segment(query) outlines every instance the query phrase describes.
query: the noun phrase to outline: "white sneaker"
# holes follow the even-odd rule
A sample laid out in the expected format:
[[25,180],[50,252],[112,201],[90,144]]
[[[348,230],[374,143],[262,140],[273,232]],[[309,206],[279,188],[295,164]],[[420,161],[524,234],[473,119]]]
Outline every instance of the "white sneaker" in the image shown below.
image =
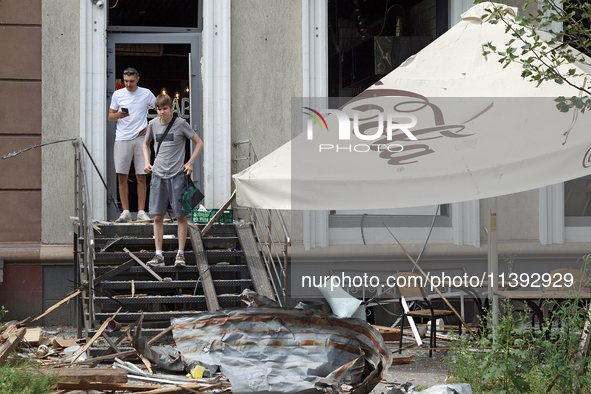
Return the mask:
[[137,220],[150,220],[151,218],[144,212],[146,211],[142,211],[138,213],[136,221]]
[[146,263],[149,266],[156,267],[161,266],[165,266],[164,257],[157,254],[155,254],[155,255],[151,260]]
[[115,222],[118,223],[126,223],[131,221],[132,219],[131,214],[128,212],[123,212],[120,216]]
[[185,267],[185,258],[183,253],[183,255],[179,254],[176,255],[175,263],[175,267]]

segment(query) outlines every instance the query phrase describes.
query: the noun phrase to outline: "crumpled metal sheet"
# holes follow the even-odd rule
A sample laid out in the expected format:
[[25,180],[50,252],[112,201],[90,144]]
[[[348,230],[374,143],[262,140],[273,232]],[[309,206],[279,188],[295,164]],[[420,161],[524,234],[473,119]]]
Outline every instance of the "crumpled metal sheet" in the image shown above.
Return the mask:
[[144,356],[150,361],[167,370],[181,372],[179,371],[184,371],[185,367],[179,354],[177,349],[175,347],[168,345],[150,347],[141,334],[143,315],[142,315],[137,324],[135,336],[134,334],[132,345],[138,353]]
[[391,353],[378,331],[362,320],[356,319],[344,319],[315,310],[302,310],[259,307],[201,313],[193,317],[176,318],[171,320],[173,327],[173,336],[186,364],[216,365],[231,382],[233,393],[292,393],[341,392],[340,384],[353,385],[352,394],[368,394],[379,382],[391,363]]

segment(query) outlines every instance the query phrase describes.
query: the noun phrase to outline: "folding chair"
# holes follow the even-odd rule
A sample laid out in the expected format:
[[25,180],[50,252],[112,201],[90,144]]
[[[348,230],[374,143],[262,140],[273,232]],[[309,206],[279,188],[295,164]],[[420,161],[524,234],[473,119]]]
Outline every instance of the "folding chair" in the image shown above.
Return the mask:
[[[431,322],[429,353],[429,357],[432,357],[432,352],[436,345],[436,319],[439,317],[454,315],[452,311],[434,309],[431,302],[428,298],[424,286],[426,281],[422,276],[407,272],[403,272],[391,276],[395,278],[400,298],[400,302],[403,307],[403,311],[400,321],[400,354],[402,350],[402,335],[404,327],[404,323],[405,317],[430,318]],[[415,301],[417,306],[421,308],[417,310],[408,310],[405,297],[419,298]],[[461,335],[461,320],[458,325],[458,331]]]

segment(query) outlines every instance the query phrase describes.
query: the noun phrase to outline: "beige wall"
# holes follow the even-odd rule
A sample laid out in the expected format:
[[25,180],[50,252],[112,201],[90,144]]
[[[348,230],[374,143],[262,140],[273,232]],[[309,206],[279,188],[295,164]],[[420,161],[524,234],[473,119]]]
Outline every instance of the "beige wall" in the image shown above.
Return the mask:
[[[524,240],[531,241],[535,241],[539,240],[539,191],[536,189],[530,191],[502,196],[497,197],[497,235],[499,241],[519,241]],[[481,242],[486,243],[488,237],[483,227],[488,227],[488,219],[490,211],[490,203],[491,199],[484,199],[480,201],[480,224],[481,222],[480,234]]]
[[[80,2],[63,2],[42,0],[43,21],[42,28],[42,119],[43,141],[65,138],[79,137],[80,131]],[[41,158],[42,162],[42,194],[41,209],[42,225],[41,238],[43,243],[55,243],[72,244],[72,227],[70,216],[74,215],[74,149],[71,142],[64,142],[42,148]]]
[[[231,4],[232,24],[231,28],[232,52],[231,84],[232,136],[233,142],[251,138],[260,159],[291,139],[291,98],[302,96],[302,0],[234,0]],[[237,157],[235,148],[232,157]],[[234,165],[233,172],[237,171]]]
[[232,70],[231,90],[232,94],[232,137],[234,141],[252,138],[259,157],[263,157],[289,140],[291,123],[290,107],[292,97],[301,97],[302,87],[302,71],[301,0],[240,0],[232,2]]

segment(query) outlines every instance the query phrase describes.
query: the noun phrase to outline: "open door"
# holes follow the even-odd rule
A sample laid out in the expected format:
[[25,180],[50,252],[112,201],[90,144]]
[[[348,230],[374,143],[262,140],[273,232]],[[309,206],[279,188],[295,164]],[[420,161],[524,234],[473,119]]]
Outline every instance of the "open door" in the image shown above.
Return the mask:
[[[173,100],[173,115],[185,119],[202,139],[202,88],[200,71],[201,41],[201,33],[156,33],[154,34],[110,34],[108,38],[107,55],[107,104],[106,115],[114,91],[123,87],[122,73],[125,68],[132,67],[138,70],[140,78],[138,86],[149,89],[156,96],[161,93],[167,93]],[[110,193],[119,201],[118,185],[113,162],[113,150],[116,123],[108,122],[107,129],[107,180],[111,188]],[[129,178],[129,199],[131,212],[137,212],[137,199],[135,171],[132,167]],[[195,183],[201,185],[203,177],[203,161],[201,155],[194,165],[193,179]],[[109,221],[118,218],[118,209],[109,201],[107,211]],[[186,161],[192,152],[192,144],[187,142]],[[149,110],[148,121],[156,116],[156,110]],[[148,179],[148,194],[146,202],[146,212],[149,207],[149,177]]]

